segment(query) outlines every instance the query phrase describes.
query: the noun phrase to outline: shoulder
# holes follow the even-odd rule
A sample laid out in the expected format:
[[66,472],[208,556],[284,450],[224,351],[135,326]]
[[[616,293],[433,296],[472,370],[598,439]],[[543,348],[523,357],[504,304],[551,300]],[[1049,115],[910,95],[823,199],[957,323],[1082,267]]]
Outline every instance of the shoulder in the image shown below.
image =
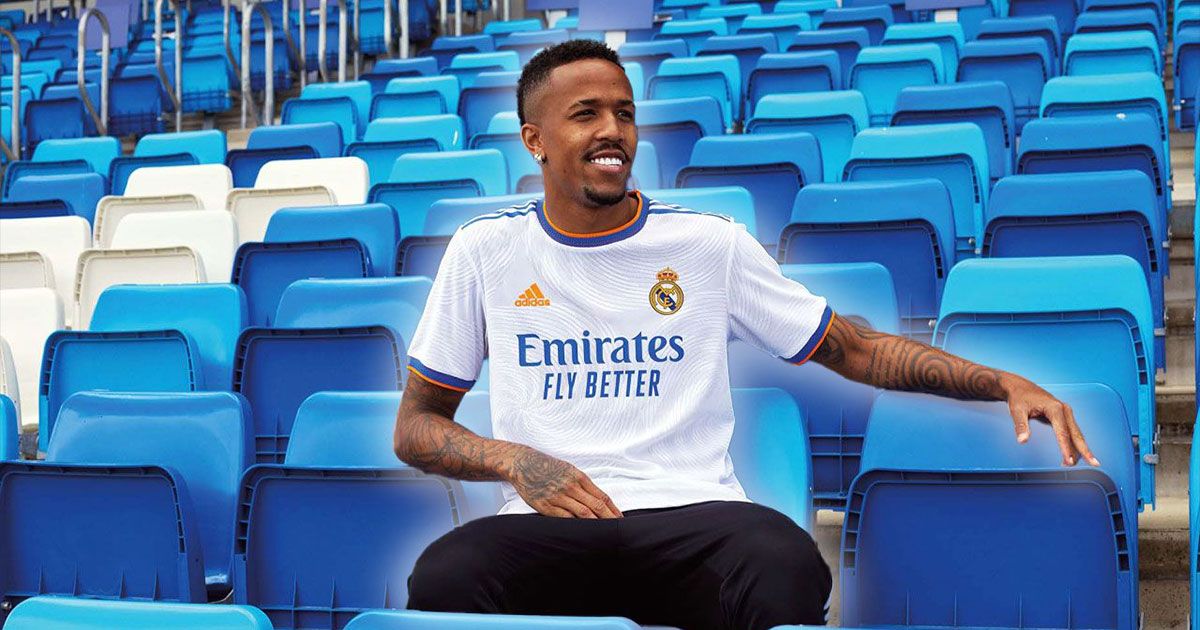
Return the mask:
[[534,198],[525,203],[504,208],[469,219],[461,225],[458,231],[459,235],[469,234],[469,238],[481,237],[485,238],[489,235],[515,229],[521,229],[528,219],[535,216],[537,198]]
[[668,203],[645,197],[646,211],[648,219],[653,218],[686,224],[695,224],[709,227],[720,224],[733,225],[734,221],[730,216],[714,213],[697,211],[680,205]]

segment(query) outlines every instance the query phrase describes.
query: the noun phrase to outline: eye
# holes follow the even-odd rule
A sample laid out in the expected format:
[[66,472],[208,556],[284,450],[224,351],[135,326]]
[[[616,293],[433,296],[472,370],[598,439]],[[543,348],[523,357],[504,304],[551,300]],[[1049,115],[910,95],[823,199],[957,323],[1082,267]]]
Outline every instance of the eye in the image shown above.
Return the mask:
[[595,115],[595,110],[591,109],[581,109],[572,114],[572,118],[583,118],[590,117]]
[[621,119],[629,121],[633,121],[635,116],[631,110],[619,110],[618,115]]

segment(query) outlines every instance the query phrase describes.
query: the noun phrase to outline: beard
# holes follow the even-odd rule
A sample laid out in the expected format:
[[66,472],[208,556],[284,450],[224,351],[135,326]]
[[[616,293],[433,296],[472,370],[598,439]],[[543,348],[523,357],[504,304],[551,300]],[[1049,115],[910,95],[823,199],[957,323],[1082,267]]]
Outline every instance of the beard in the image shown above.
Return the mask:
[[624,199],[626,194],[625,189],[618,192],[606,193],[600,192],[588,186],[584,186],[583,191],[584,195],[589,202],[600,207],[615,205]]

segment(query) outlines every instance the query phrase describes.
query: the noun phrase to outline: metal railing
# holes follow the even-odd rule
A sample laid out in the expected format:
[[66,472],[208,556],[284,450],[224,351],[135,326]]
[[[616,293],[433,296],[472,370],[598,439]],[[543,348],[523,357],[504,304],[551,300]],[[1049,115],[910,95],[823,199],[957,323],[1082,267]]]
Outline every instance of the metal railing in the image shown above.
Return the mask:
[[[346,81],[347,47],[347,24],[349,20],[348,11],[345,0],[337,0],[339,20],[338,29],[338,58],[337,81],[342,82]],[[319,16],[318,33],[318,74],[321,81],[326,82],[330,81],[326,63],[327,27],[328,0],[319,0],[318,9]]]
[[227,60],[237,77],[241,75],[240,65],[236,56],[234,55],[231,42],[231,21],[230,17],[231,7],[231,0],[222,0],[222,13],[223,43]]
[[[80,17],[78,26],[77,61],[77,81],[82,101],[95,124],[100,136],[108,135],[109,109],[109,66],[111,50],[110,45],[110,29],[107,17],[97,8],[93,7],[85,10]],[[86,33],[89,22],[93,18],[97,20],[101,29],[101,72],[100,95],[100,112],[97,112],[86,86]]]
[[12,48],[12,92],[11,109],[12,113],[11,136],[11,146],[0,137],[0,146],[10,162],[20,160],[22,147],[21,140],[21,72],[22,56],[19,41],[8,29],[0,28],[0,35],[7,38]]
[[181,8],[176,0],[172,0],[175,27],[174,40],[174,89],[170,84],[163,62],[163,50],[162,11],[165,0],[155,0],[154,9],[154,47],[156,68],[161,82],[174,108],[175,114],[175,132],[182,132],[182,69],[183,65],[182,54],[184,38]]
[[[262,2],[248,2],[243,5],[241,33],[241,53],[243,62],[241,66],[241,127],[246,128],[248,110],[254,108],[258,126],[268,126],[273,123],[274,113],[274,31],[273,22],[269,13]],[[256,11],[261,15],[264,26],[264,101],[261,111],[257,110],[254,100],[251,77],[251,34],[253,15]]]

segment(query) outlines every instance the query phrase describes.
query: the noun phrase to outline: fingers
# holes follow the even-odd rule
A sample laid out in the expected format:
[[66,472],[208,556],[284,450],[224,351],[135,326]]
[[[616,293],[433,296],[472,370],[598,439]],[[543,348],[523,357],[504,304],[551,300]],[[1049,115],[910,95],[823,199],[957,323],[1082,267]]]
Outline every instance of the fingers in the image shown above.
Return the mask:
[[624,516],[608,495],[601,490],[585,474],[580,481],[580,485],[587,493],[601,501],[604,506],[604,513],[597,511],[597,514],[604,518],[620,518]]
[[1093,466],[1100,466],[1100,462],[1092,453],[1074,417],[1073,410],[1070,406],[1064,404],[1064,413],[1070,432],[1072,443],[1075,449],[1086,461]]
[[582,485],[571,488],[567,491],[568,496],[582,504],[592,513],[595,518],[615,518],[616,516],[602,499],[588,492]]
[[546,500],[550,505],[558,507],[566,511],[574,518],[589,519],[595,519],[599,517],[587,506],[566,493],[562,493]]
[[1010,412],[1012,416],[1014,424],[1014,429],[1016,433],[1017,441],[1022,444],[1026,443],[1030,436],[1030,431],[1028,419],[1028,411],[1023,408],[1015,406],[1010,406]]
[[1066,406],[1057,401],[1046,406],[1045,413],[1053,428],[1063,459],[1063,466],[1074,466],[1076,462],[1075,448],[1064,410]]

